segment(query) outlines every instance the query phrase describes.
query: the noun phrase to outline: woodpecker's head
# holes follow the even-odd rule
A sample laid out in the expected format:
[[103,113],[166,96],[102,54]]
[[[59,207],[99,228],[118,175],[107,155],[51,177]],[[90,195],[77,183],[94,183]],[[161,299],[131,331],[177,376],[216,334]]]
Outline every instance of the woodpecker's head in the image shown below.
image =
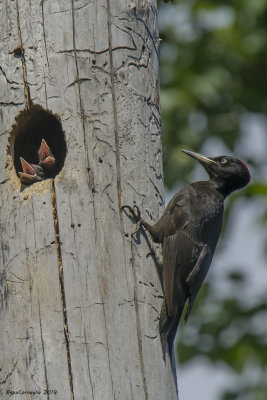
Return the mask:
[[249,183],[250,179],[250,174],[247,166],[240,160],[234,157],[226,156],[220,156],[212,158],[209,158],[203,155],[193,152],[185,150],[181,150],[186,154],[197,160],[205,169],[209,175],[210,180],[214,182],[219,190],[225,197],[235,190],[240,189],[244,187]]

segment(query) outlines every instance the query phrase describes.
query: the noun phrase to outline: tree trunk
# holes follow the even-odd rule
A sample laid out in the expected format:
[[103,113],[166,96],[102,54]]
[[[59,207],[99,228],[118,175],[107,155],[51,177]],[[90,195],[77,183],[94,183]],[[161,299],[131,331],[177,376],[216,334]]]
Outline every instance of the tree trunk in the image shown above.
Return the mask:
[[[177,399],[175,381],[168,358],[164,364],[158,329],[158,322],[162,299],[162,291],[158,271],[157,248],[143,231],[131,238],[135,225],[120,208],[123,204],[137,204],[146,218],[155,221],[163,207],[163,193],[160,133],[158,65],[159,50],[156,0],[137,0],[133,2],[122,0],[15,0],[3,0],[0,5],[2,18],[0,29],[1,62],[0,69],[1,122],[0,143],[0,212],[1,234],[0,293],[0,398],[7,398],[13,392],[19,391],[20,399],[41,398],[64,400],[73,399],[78,400]],[[67,153],[63,170],[55,177],[22,189],[14,165],[19,156],[14,149],[18,131],[24,134],[18,120],[14,129],[15,118],[22,109],[32,110],[33,104],[38,104],[59,117],[66,137]],[[43,128],[41,123],[35,128],[37,136]],[[29,392],[42,393],[38,397]]]

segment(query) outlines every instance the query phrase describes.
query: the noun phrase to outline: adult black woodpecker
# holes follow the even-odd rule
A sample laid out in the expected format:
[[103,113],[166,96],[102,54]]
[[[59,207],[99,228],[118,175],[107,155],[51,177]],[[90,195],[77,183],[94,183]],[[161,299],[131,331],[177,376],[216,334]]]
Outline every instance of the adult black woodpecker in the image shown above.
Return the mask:
[[46,177],[49,177],[54,174],[54,171],[56,167],[56,159],[52,153],[48,145],[44,139],[42,139],[40,148],[39,148],[38,152],[39,160],[39,164],[43,169],[45,171]]
[[152,226],[142,219],[138,207],[123,206],[122,208],[128,210],[137,222],[137,230],[142,226],[146,228],[155,242],[163,244],[163,279],[164,301],[161,312],[159,328],[164,359],[167,343],[171,358],[173,343],[179,323],[186,301],[188,301],[187,310],[185,316],[185,322],[187,321],[198,292],[208,272],[221,231],[222,226],[225,198],[231,193],[246,186],[250,180],[249,170],[243,162],[234,157],[220,156],[212,158],[190,151],[182,150],[186,154],[198,161],[205,169],[209,176],[209,180],[192,183],[183,187],[174,196],[167,206],[161,218]]
[[21,167],[22,165],[23,172],[19,172],[20,179],[23,184],[31,184],[37,182],[39,182],[45,179],[45,175],[42,166],[34,164],[30,164],[25,160],[21,157],[20,156]]

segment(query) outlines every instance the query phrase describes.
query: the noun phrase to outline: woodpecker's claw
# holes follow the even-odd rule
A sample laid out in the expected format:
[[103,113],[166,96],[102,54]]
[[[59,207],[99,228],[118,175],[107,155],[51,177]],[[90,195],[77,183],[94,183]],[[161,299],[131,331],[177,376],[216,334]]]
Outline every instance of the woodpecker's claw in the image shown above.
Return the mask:
[[[129,205],[125,205],[121,207],[121,210],[127,209],[130,213],[133,218],[134,218],[136,222],[139,222],[141,219],[141,213],[139,208],[135,205],[133,207],[127,206]],[[136,212],[135,210],[136,208]]]
[[138,221],[142,220],[141,219],[141,213],[139,208],[137,208],[139,207],[135,205],[134,204],[133,209],[136,209],[136,214],[135,214],[137,218],[134,218]]
[[135,204],[133,207],[127,206],[129,205],[125,205],[121,207],[121,210],[127,209],[130,213],[131,215],[135,220],[137,222],[135,231],[130,235],[132,236],[138,232],[142,225],[141,213],[139,208]]
[[138,232],[142,225],[142,220],[141,219],[137,222],[135,231],[131,234],[132,236],[136,234]]

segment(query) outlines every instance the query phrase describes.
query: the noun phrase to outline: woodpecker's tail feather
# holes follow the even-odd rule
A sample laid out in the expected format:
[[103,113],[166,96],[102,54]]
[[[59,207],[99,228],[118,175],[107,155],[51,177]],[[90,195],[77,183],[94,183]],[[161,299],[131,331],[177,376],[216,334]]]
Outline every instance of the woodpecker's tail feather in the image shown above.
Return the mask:
[[[178,327],[182,313],[183,309],[176,315],[178,316],[172,317],[168,316],[167,311],[166,302],[164,301],[162,305],[159,324],[159,330],[160,334],[163,357],[163,358],[165,362],[165,357],[166,351],[168,351],[171,359],[172,361],[173,355],[173,342],[175,338]],[[167,345],[168,343],[168,349],[166,349]]]
[[159,323],[159,328],[161,343],[163,355],[164,362],[165,360],[165,356],[167,341],[168,334],[171,324],[172,318],[168,317],[167,312],[166,303],[164,299],[162,306]]

